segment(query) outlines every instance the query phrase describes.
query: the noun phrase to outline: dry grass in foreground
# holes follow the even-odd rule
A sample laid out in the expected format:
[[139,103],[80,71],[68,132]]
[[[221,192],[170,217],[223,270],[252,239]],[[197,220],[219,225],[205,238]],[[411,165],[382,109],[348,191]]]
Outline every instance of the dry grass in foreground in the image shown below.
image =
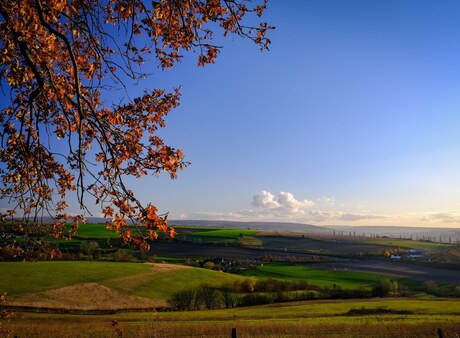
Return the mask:
[[363,300],[302,302],[221,310],[177,312],[130,313],[107,315],[76,315],[15,313],[10,321],[2,321],[1,330],[11,336],[26,337],[117,337],[231,337],[232,327],[237,329],[238,337],[409,337],[437,337],[439,327],[445,338],[460,338],[460,301],[449,299],[424,300],[418,299],[397,299],[385,300]]
[[21,337],[79,337],[85,336],[98,337],[114,337],[118,336],[131,337],[231,337],[232,328],[237,328],[238,337],[262,337],[266,338],[275,337],[408,337],[436,337],[438,328],[442,328],[444,338],[455,337],[460,337],[460,324],[449,322],[406,323],[402,320],[372,319],[366,318],[359,322],[350,322],[330,323],[326,321],[322,323],[315,322],[310,324],[308,320],[291,322],[263,321],[243,321],[209,322],[201,321],[179,322],[160,321],[149,319],[142,321],[130,319],[121,319],[121,317],[72,316],[56,318],[52,315],[46,319],[33,319],[28,316],[17,318],[10,323],[3,326],[3,330],[8,330],[10,335]]
[[124,309],[143,308],[145,309],[166,306],[165,300],[156,300],[124,294],[97,283],[83,283],[48,291],[21,296],[8,303],[11,305],[44,308],[67,309],[90,310],[97,310],[101,309],[108,310]]

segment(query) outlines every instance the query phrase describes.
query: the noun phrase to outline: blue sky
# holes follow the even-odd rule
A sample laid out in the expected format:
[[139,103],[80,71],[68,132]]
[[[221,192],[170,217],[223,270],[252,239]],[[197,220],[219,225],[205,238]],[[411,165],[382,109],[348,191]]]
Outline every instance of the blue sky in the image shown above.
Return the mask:
[[195,58],[191,56],[169,72],[156,71],[148,83],[160,87],[183,85],[181,107],[169,115],[167,128],[160,132],[170,144],[183,150],[192,165],[179,174],[179,180],[171,181],[167,178],[151,179],[133,183],[143,200],[155,202],[162,211],[170,211],[170,218],[287,221],[317,224],[460,226],[460,39],[460,3],[456,1],[327,1],[271,1],[264,19],[278,28],[271,33],[271,51],[262,53],[249,40],[225,39],[223,51],[215,64],[204,68],[195,68]]
[[278,28],[269,35],[272,41],[271,50],[263,53],[250,41],[231,37],[223,40],[224,48],[215,64],[202,68],[196,67],[196,56],[190,55],[170,71],[161,71],[153,66],[145,68],[155,74],[130,89],[131,94],[141,94],[145,87],[166,88],[183,85],[181,106],[168,115],[166,128],[160,132],[168,144],[183,150],[191,166],[180,172],[178,179],[148,177],[140,181],[128,180],[142,201],[155,203],[162,212],[170,212],[170,219],[210,219],[300,222],[321,225],[398,225],[460,227],[460,1],[392,0],[289,0],[271,0],[263,19]]

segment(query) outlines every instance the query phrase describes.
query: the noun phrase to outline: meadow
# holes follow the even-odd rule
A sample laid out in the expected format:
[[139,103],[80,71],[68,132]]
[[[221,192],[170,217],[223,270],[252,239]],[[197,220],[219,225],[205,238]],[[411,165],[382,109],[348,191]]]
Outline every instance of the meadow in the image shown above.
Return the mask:
[[261,242],[255,237],[259,231],[255,230],[235,229],[227,229],[209,228],[205,230],[201,229],[193,228],[179,228],[180,233],[183,233],[185,238],[189,241],[198,241],[202,243],[211,243],[228,245],[229,244],[237,244],[235,243],[243,244],[243,242],[245,246],[260,246]]
[[244,236],[252,236],[256,235],[259,231],[255,230],[233,229],[210,229],[203,231],[201,230],[191,233],[191,236],[206,237],[222,237],[230,239],[235,239]]
[[401,248],[414,249],[418,248],[436,252],[447,249],[452,247],[454,245],[443,243],[438,243],[419,241],[403,239],[385,239],[375,238],[369,241],[366,241],[366,243],[375,245],[379,245],[387,247]]
[[74,237],[83,239],[94,238],[119,238],[118,234],[117,234],[113,231],[108,231],[105,224],[81,224],[79,226],[77,235]]
[[304,280],[310,284],[322,287],[329,287],[338,286],[353,289],[362,287],[366,288],[370,288],[383,279],[388,277],[382,275],[360,272],[324,269],[311,267],[304,264],[272,263],[258,266],[240,273],[245,276],[269,279],[294,280]]
[[43,292],[82,283],[97,283],[113,289],[120,293],[155,299],[167,300],[175,292],[196,287],[202,284],[209,284],[217,286],[230,285],[239,280],[243,280],[247,278],[254,279],[304,280],[309,284],[324,287],[338,286],[344,288],[370,288],[381,280],[388,277],[381,275],[366,273],[316,268],[304,265],[281,263],[273,263],[261,265],[244,271],[239,275],[180,265],[156,263],[138,263],[87,261],[56,261],[54,262],[6,262],[0,263],[0,284],[3,290],[12,298],[32,293]]
[[[175,292],[196,287],[204,283],[209,283],[216,286],[230,284],[245,278],[235,275],[222,273],[212,270],[168,264],[133,263],[89,261],[58,261],[54,262],[0,262],[0,284],[3,292],[7,292],[10,301],[17,305],[30,305],[30,296],[36,294],[41,298],[40,306],[48,307],[46,300],[49,295],[45,292],[67,287],[91,283],[103,286],[117,292],[119,296],[134,296],[163,301],[156,303],[162,306],[167,306],[166,300]],[[98,307],[110,306],[110,299],[102,300]],[[85,297],[90,298],[96,296],[89,290],[87,295],[81,295],[80,302]],[[62,297],[62,303],[65,303],[65,291],[62,295],[58,294],[54,297]],[[135,307],[134,303],[129,307]]]

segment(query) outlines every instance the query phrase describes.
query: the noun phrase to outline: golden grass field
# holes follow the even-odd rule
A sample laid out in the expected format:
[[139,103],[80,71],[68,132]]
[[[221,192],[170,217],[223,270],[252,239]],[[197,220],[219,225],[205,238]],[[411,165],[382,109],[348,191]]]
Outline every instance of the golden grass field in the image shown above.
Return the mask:
[[[17,313],[13,315],[11,320],[2,322],[1,330],[11,336],[26,337],[115,337],[119,336],[128,337],[231,337],[231,329],[236,327],[239,337],[437,337],[437,329],[441,329],[445,337],[460,337],[460,301],[456,300],[384,299],[371,299],[373,300],[317,301],[277,304],[226,310],[179,312],[123,313],[110,315],[74,315]],[[367,315],[352,315],[348,312],[353,309],[373,309],[374,313]],[[391,310],[395,313],[379,314],[380,309]],[[405,314],[397,313],[402,309],[411,313]]]

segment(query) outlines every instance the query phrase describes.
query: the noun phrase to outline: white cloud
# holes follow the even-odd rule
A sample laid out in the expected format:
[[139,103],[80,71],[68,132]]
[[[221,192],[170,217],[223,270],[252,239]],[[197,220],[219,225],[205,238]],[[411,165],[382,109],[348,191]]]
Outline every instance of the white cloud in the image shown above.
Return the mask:
[[318,204],[326,206],[334,206],[335,204],[335,199],[332,197],[321,197],[323,198],[318,198],[317,201]]
[[[257,218],[276,219],[280,220],[287,219],[293,221],[305,222],[330,223],[356,222],[361,221],[383,219],[387,217],[378,214],[358,213],[353,213],[340,211],[328,210],[335,205],[335,199],[328,197],[317,198],[316,201],[306,199],[300,200],[296,199],[292,193],[288,192],[281,192],[276,196],[272,193],[264,190],[253,196],[252,206],[256,209],[243,210],[237,213],[243,217],[252,218]],[[317,208],[312,209],[313,205]]]
[[312,206],[316,203],[315,202],[305,199],[300,201],[294,198],[293,194],[292,194],[288,192],[281,192],[278,197],[278,203],[282,206],[288,210],[293,211],[298,211]]
[[253,196],[253,200],[252,205],[256,207],[262,208],[266,208],[271,209],[280,207],[280,204],[275,200],[275,196],[269,192],[265,191],[262,191],[262,192],[258,194]]
[[252,204],[257,210],[246,210],[239,212],[242,214],[254,217],[272,217],[281,218],[285,217],[290,218],[297,216],[301,216],[306,214],[306,210],[315,204],[315,202],[307,199],[300,200],[296,199],[292,193],[286,192],[280,192],[277,196],[264,190],[258,194],[253,196]]

